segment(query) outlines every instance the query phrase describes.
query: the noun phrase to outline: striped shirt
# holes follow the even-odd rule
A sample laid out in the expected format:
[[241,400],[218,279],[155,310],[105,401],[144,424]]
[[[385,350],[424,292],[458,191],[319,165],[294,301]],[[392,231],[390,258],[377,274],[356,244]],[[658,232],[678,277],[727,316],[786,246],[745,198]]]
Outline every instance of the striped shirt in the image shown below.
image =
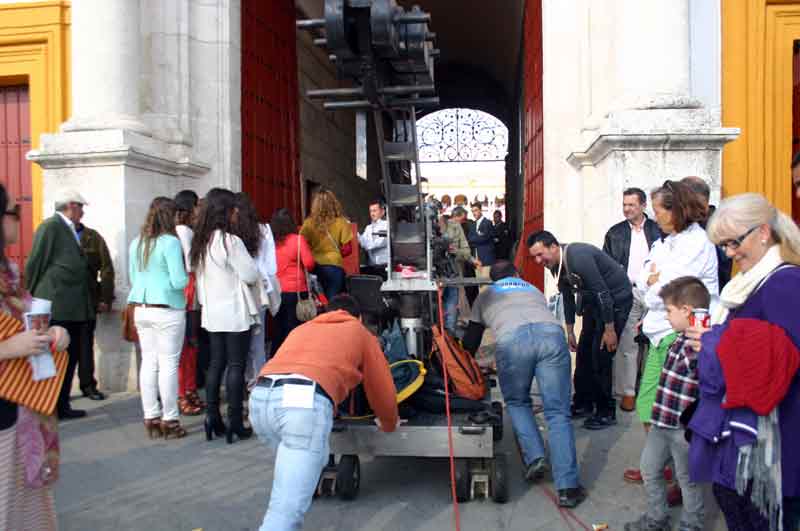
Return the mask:
[[652,424],[664,428],[676,429],[680,427],[680,416],[698,397],[699,387],[697,368],[697,355],[686,343],[686,336],[681,334],[670,347],[666,359],[662,368],[651,417]]

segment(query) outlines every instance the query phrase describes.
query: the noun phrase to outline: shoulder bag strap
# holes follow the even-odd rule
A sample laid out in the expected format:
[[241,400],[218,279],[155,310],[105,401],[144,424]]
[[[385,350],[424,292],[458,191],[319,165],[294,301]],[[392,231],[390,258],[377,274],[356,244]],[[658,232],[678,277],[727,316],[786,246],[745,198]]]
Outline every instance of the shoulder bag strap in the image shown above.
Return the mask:
[[791,267],[797,267],[792,264],[787,262],[783,262],[775,268],[762,279],[751,292],[748,297],[746,301],[740,307],[744,306],[748,300],[754,296],[769,280],[774,274],[784,269],[787,269]]
[[326,233],[328,237],[333,244],[335,249],[340,250],[340,246],[338,245],[336,241],[332,236],[329,230],[326,227]]
[[299,234],[297,234],[297,267],[296,280],[298,291],[298,300],[302,299],[300,295],[301,291],[299,287],[300,270],[301,268],[304,272],[308,292],[310,298],[310,281],[308,272],[305,267],[302,261],[300,249],[301,245],[301,240],[302,236]]

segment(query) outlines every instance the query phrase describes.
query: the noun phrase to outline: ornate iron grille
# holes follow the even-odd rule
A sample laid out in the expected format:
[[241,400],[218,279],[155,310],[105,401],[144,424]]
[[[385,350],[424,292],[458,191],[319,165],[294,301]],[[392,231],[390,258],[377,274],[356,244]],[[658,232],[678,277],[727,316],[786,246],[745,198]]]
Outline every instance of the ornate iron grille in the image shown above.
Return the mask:
[[477,110],[456,108],[441,110],[423,117],[417,123],[420,162],[471,162],[504,161],[508,148],[508,130],[502,122],[490,114]]

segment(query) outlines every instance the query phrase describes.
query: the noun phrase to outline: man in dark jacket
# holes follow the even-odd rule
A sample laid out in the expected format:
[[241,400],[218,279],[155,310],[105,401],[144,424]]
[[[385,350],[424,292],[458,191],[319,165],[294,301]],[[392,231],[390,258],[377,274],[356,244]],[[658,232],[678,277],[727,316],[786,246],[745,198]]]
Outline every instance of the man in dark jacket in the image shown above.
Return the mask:
[[[680,181],[687,185],[706,207],[707,211],[706,219],[700,224],[704,229],[716,208],[714,205],[710,205],[710,188],[707,182],[699,176],[687,176]],[[716,250],[718,262],[718,280],[720,293],[723,288],[731,279],[732,273],[733,260],[717,246]]]
[[474,227],[470,231],[467,237],[470,246],[474,247],[477,253],[477,257],[481,263],[482,268],[486,270],[484,275],[487,279],[489,275],[488,270],[495,262],[494,238],[495,237],[493,223],[482,215],[482,206],[478,203],[474,203],[471,208],[475,223]]
[[503,221],[503,216],[501,210],[496,210],[493,215],[494,228],[495,240],[494,238],[495,248],[495,258],[498,260],[509,260],[513,261],[512,251],[514,240],[513,234],[507,222]]
[[[662,236],[657,224],[646,216],[647,197],[644,191],[638,188],[628,188],[623,193],[623,213],[626,219],[610,228],[605,237],[603,251],[610,256],[626,270],[630,281],[633,287],[654,242]],[[642,296],[634,286],[633,293],[633,304],[623,332],[619,339],[618,354],[615,358],[614,377],[614,394],[623,397],[619,407],[626,411],[633,411],[635,407],[636,383],[638,368],[639,346],[634,339],[638,336],[637,325],[642,318],[645,310]]]
[[80,194],[74,191],[66,191],[61,193],[55,204],[55,215],[41,223],[35,233],[31,251],[25,269],[26,288],[34,297],[50,300],[52,304],[51,325],[61,326],[67,330],[71,338],[68,353],[69,357],[66,374],[57,404],[57,412],[60,419],[80,418],[86,415],[85,411],[72,409],[69,400],[73,377],[88,328],[88,321],[94,319],[95,312],[91,304],[89,293],[88,261],[80,246],[75,226],[80,222],[83,207],[87,203]]
[[[573,417],[589,416],[584,425],[587,429],[600,430],[616,424],[615,402],[612,393],[612,368],[619,337],[623,330],[632,305],[632,288],[625,270],[609,256],[597,247],[583,243],[573,243],[562,247],[550,232],[540,231],[527,236],[529,253],[537,263],[549,269],[557,281],[558,288],[563,297],[565,318],[570,348],[577,351],[574,378],[575,395],[573,402]],[[576,341],[574,327],[575,315],[581,315],[583,319],[580,341]]]
[[[87,259],[88,265],[88,285],[91,304],[96,313],[105,313],[109,311],[114,298],[114,267],[106,243],[99,233],[79,222],[76,227],[76,231],[79,237],[81,247]],[[94,376],[94,342],[96,326],[96,317],[88,321],[85,343],[82,347],[78,367],[80,385],[83,395],[93,400],[102,400],[106,397],[97,388],[97,382]]]
[[[476,277],[488,280],[490,275],[490,268],[494,264],[496,259],[495,255],[494,240],[495,236],[494,227],[491,221],[482,215],[482,204],[476,202],[470,207],[475,221],[474,225],[467,237],[470,246],[474,248],[479,262],[476,268]],[[470,306],[474,303],[475,298],[470,298]]]

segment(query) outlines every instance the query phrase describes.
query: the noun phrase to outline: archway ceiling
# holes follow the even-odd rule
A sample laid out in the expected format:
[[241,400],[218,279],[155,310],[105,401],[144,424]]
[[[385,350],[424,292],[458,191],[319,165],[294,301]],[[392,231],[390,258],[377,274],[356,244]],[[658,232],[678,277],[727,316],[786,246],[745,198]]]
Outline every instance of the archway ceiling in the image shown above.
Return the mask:
[[[417,4],[432,15],[432,29],[437,35],[437,47],[441,49],[441,55],[437,63],[441,69],[457,68],[462,66],[471,71],[482,73],[501,87],[504,93],[502,99],[514,101],[518,63],[520,56],[524,6],[524,0],[398,0],[398,4],[408,9]],[[321,16],[324,0],[296,0],[296,6],[309,16]]]
[[462,65],[483,72],[501,86],[508,100],[513,102],[515,90],[522,33],[524,0],[400,0],[397,2],[407,8],[417,5],[432,15],[432,29],[437,35],[436,46],[442,50],[438,64],[443,67]]

